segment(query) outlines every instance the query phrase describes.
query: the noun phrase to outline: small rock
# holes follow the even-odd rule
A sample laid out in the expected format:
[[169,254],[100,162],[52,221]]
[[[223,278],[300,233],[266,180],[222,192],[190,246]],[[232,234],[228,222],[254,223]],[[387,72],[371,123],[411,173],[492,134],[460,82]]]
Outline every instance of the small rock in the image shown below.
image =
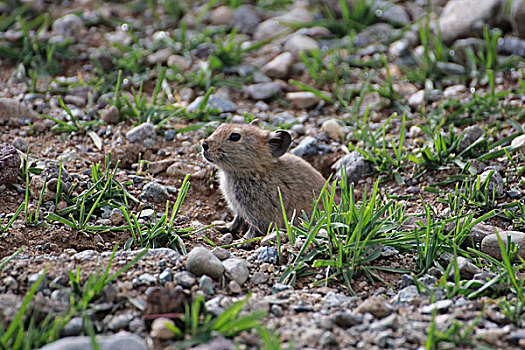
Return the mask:
[[460,142],[458,146],[458,151],[461,152],[484,135],[484,131],[481,127],[477,125],[467,127],[464,131],[464,135]]
[[148,55],[146,59],[148,64],[151,65],[162,64],[166,63],[168,59],[172,54],[173,53],[171,48],[164,48]]
[[173,320],[166,318],[157,318],[152,322],[151,327],[150,336],[153,338],[163,340],[167,340],[175,338],[175,333],[166,325],[176,326]]
[[222,263],[224,267],[225,271],[224,272],[227,278],[234,280],[242,286],[245,283],[249,276],[249,271],[247,267],[246,263],[243,259],[237,258],[230,258],[223,261]]
[[303,35],[294,35],[289,38],[286,42],[284,46],[285,51],[290,52],[294,57],[299,58],[299,53],[310,50],[315,50],[319,49],[319,45],[317,41],[309,36]]
[[[475,265],[468,259],[464,257],[458,256],[457,259],[458,269],[460,276],[461,279],[472,279],[473,276],[481,271],[480,268]],[[454,270],[454,265],[453,265],[448,276],[449,281],[450,280],[454,280],[455,273]]]
[[[167,60],[167,65],[170,67],[177,67],[183,70],[186,70],[190,68],[191,64],[186,57],[179,55],[170,55]],[[179,92],[179,97],[180,95],[182,100],[188,100],[191,98],[183,98],[187,94],[185,94],[180,91]],[[189,89],[193,96],[193,91],[190,87]]]
[[110,330],[114,331],[127,328],[127,327],[129,323],[134,317],[131,313],[126,313],[124,314],[118,315],[111,318],[107,325]]
[[262,272],[255,272],[250,280],[252,283],[257,285],[263,283],[265,283],[268,279],[266,273]]
[[101,116],[101,120],[109,124],[117,124],[120,120],[120,113],[118,109],[114,106],[112,105],[108,108],[104,109]]
[[393,309],[391,305],[385,301],[382,297],[376,296],[371,296],[362,303],[356,310],[357,312],[362,313],[369,313],[377,318],[381,318],[386,316],[392,313]]
[[286,98],[294,105],[298,108],[305,109],[311,108],[317,105],[321,100],[318,96],[311,92],[303,91],[298,92],[290,92],[286,94]]
[[421,90],[411,95],[408,99],[408,104],[412,107],[416,107],[420,106],[424,103],[425,99],[425,91],[423,90]]
[[224,260],[230,258],[230,253],[227,249],[220,247],[215,247],[212,251],[212,252],[215,256],[221,260]]
[[113,225],[121,225],[125,223],[125,217],[121,209],[117,208],[113,208],[110,215],[110,219]]
[[289,52],[284,52],[279,55],[263,66],[261,70],[266,76],[273,78],[283,78],[287,76],[289,72],[291,65],[293,61],[293,55]]
[[64,337],[77,336],[82,332],[83,328],[83,321],[82,317],[72,317],[67,323],[61,331],[59,336]]
[[462,76],[466,74],[466,70],[464,66],[455,63],[438,61],[436,64],[436,68],[444,73],[448,75]]
[[258,12],[257,8],[252,5],[243,5],[238,7],[235,11],[234,16],[234,24],[235,28],[238,28],[240,32],[249,34],[253,34],[256,28],[261,21],[261,17]]
[[335,314],[334,319],[335,324],[344,329],[346,329],[362,323],[363,321],[363,317],[362,315],[358,315],[348,312],[339,312]]
[[229,282],[228,286],[231,292],[235,294],[239,294],[242,290],[241,286],[236,282],[238,281],[233,280]]
[[525,134],[523,134],[513,139],[510,146],[511,146],[512,149],[522,153],[523,155],[525,152]]
[[393,56],[394,57],[403,57],[408,55],[410,51],[410,46],[408,40],[404,39],[401,39],[394,42],[389,46],[388,51],[389,55]]
[[221,26],[232,26],[234,22],[234,12],[230,7],[226,6],[220,6],[212,11],[210,15],[210,21],[212,25]]
[[497,198],[501,198],[505,195],[504,190],[504,183],[502,177],[498,171],[490,170],[486,170],[480,175],[480,179],[481,183],[484,183],[486,179],[490,176],[487,185],[489,197],[492,197],[493,192]]
[[52,26],[52,30],[54,35],[61,36],[65,38],[80,39],[86,29],[82,20],[78,15],[74,14],[68,14],[64,16],[59,18],[54,22]]
[[268,263],[276,265],[278,262],[278,253],[276,249],[272,247],[268,247],[264,246],[257,249],[256,253],[258,253],[257,258],[258,261],[262,263]]
[[207,249],[203,247],[195,247],[188,255],[186,266],[189,272],[190,272],[197,276],[200,276],[205,274],[217,279],[223,276],[224,270],[224,266],[221,262],[212,252]]
[[196,280],[195,276],[190,272],[188,271],[184,271],[180,272],[177,272],[174,276],[174,280],[179,284],[185,288],[190,288],[195,284]]
[[342,169],[345,169],[347,180],[349,184],[353,182],[356,183],[362,177],[366,174],[372,172],[372,167],[369,161],[366,160],[362,154],[357,151],[353,151],[336,162],[332,167],[335,172],[335,178],[340,181],[342,174]]
[[[147,350],[148,348],[142,338],[137,335],[124,332],[107,336],[97,336],[96,339],[97,344],[100,350],[114,350],[118,349],[135,350]],[[40,350],[69,350],[73,349],[78,350],[93,350],[91,336],[78,336],[76,337],[68,337],[57,340],[40,348]]]
[[133,128],[126,133],[126,137],[130,142],[137,143],[143,143],[147,139],[154,139],[156,135],[156,131],[154,125],[150,123],[144,123]]
[[203,292],[208,295],[212,295],[216,292],[214,291],[215,285],[210,277],[206,275],[202,275],[199,281],[199,289]]
[[420,312],[424,314],[430,314],[435,310],[436,310],[440,313],[448,312],[447,311],[454,303],[453,301],[449,299],[444,299],[446,300],[440,300],[434,303],[427,305],[424,306],[420,308]]
[[443,97],[448,99],[449,98],[459,98],[458,94],[459,95],[467,90],[466,86],[462,84],[457,84],[459,85],[455,85],[447,87],[443,92]]
[[154,220],[155,216],[155,211],[152,209],[144,209],[140,211],[138,215],[138,218],[150,221]]
[[70,258],[73,260],[79,262],[84,262],[91,261],[97,258],[99,254],[99,253],[93,250],[89,249],[75,254]]
[[21,159],[15,147],[7,144],[0,144],[0,185],[5,184],[16,182],[20,168],[21,164]]
[[281,92],[281,88],[280,85],[274,82],[270,82],[266,83],[261,83],[249,85],[246,89],[246,91],[250,97],[254,100],[266,100],[271,98],[275,96]]
[[311,136],[307,136],[293,149],[289,152],[298,156],[305,159],[308,159],[316,155],[324,154],[330,152],[331,148],[327,145],[322,144],[319,139]]
[[13,141],[13,145],[14,147],[22,152],[26,153],[29,148],[29,143],[23,138],[19,137],[15,137],[15,138]]
[[339,120],[333,119],[329,119],[322,123],[321,130],[323,131],[332,139],[336,140],[345,138],[347,132],[346,129]]
[[[518,247],[517,254],[523,258],[525,258],[525,233],[517,231],[504,231],[498,233],[498,234],[507,250],[508,244],[508,239],[510,236],[510,241]],[[487,236],[482,240],[481,245],[481,251],[487,254],[496,259],[501,260],[502,258],[501,252],[496,232]]]
[[[206,111],[211,110],[211,109],[220,111],[221,113],[236,112],[237,108],[236,104],[226,99],[220,97],[215,94],[210,95],[205,108],[203,109]],[[189,113],[195,113],[198,109],[204,97],[205,96],[200,96],[191,103],[185,110]]]
[[151,183],[146,184],[143,189],[140,195],[139,194],[139,199],[152,203],[166,203],[169,199],[169,194],[166,187],[158,183],[154,182],[149,182]]

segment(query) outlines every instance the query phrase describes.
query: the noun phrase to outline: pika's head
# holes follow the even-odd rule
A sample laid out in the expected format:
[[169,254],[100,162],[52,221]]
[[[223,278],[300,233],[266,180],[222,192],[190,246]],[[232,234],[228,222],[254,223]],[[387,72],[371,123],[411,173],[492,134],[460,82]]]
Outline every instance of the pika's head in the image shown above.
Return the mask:
[[267,166],[273,163],[287,151],[292,141],[291,135],[286,130],[278,130],[274,132],[260,128],[254,123],[249,125],[237,124],[221,124],[207,139],[202,142],[203,155],[205,159],[220,169],[229,172],[241,172],[245,171],[250,172],[264,171]]

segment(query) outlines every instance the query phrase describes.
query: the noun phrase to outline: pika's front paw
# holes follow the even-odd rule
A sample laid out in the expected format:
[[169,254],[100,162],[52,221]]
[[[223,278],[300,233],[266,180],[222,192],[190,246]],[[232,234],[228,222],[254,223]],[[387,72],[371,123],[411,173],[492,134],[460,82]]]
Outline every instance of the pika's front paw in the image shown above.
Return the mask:
[[225,225],[220,225],[213,227],[222,234],[231,233],[235,236],[238,236],[240,232],[242,232],[243,227],[246,226],[246,222],[241,217],[237,216],[235,216],[233,221],[232,222]]

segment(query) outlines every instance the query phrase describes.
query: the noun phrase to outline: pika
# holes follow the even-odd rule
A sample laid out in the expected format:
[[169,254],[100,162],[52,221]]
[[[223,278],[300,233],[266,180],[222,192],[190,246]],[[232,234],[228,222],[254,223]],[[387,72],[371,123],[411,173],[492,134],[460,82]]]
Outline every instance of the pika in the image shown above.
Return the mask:
[[266,233],[272,222],[283,228],[284,222],[278,189],[280,189],[287,217],[290,218],[295,209],[299,213],[303,210],[310,214],[313,208],[313,199],[319,195],[326,181],[320,173],[307,162],[298,156],[286,153],[292,141],[291,134],[284,130],[271,131],[260,128],[257,120],[249,124],[222,124],[206,139],[202,142],[202,152],[205,159],[219,169],[220,188],[235,217],[227,229],[235,235],[246,222],[250,226],[243,238],[250,239]]

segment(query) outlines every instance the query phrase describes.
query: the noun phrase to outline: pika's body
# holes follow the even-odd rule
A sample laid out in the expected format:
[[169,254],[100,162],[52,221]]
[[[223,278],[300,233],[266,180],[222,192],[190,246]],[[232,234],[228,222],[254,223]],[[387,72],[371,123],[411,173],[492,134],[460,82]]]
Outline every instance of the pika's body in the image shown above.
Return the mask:
[[230,231],[238,231],[243,221],[247,222],[250,226],[245,238],[251,238],[266,232],[272,222],[282,228],[284,223],[278,189],[280,189],[288,219],[294,211],[311,213],[313,208],[313,199],[320,193],[326,181],[319,172],[301,158],[286,152],[291,143],[291,136],[287,131],[281,130],[273,132],[262,129],[255,125],[231,124],[222,124],[202,144],[204,157],[211,163],[219,169],[220,188],[236,218],[230,227]]

